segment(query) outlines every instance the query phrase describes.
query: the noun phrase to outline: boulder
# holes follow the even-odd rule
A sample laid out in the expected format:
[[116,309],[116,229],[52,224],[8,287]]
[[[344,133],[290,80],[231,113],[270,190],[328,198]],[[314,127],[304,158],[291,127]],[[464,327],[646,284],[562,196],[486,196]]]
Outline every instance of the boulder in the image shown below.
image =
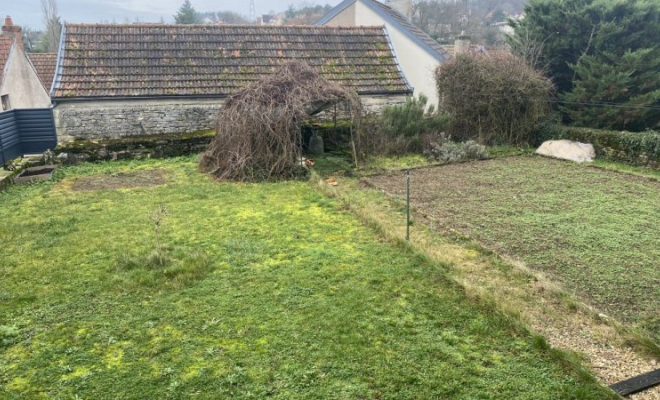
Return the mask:
[[554,140],[545,142],[537,149],[536,153],[540,155],[578,162],[578,163],[587,162],[592,162],[595,157],[595,150],[593,146],[594,145],[566,140]]

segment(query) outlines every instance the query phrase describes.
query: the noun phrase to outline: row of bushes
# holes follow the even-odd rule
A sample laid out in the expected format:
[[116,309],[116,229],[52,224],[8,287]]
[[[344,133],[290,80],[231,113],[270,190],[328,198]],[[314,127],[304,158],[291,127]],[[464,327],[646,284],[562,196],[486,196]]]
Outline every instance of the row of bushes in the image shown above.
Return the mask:
[[660,167],[660,132],[641,132],[611,131],[588,128],[582,128],[559,125],[549,125],[541,130],[539,137],[546,139],[565,139],[593,144],[597,153],[597,157],[615,161],[623,162],[634,165],[654,167]]

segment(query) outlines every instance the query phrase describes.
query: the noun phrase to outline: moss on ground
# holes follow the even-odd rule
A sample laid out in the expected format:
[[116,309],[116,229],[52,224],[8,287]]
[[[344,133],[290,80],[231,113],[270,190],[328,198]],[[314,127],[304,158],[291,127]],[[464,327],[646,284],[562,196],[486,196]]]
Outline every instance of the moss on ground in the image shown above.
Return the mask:
[[59,153],[80,153],[90,151],[97,151],[101,149],[106,149],[110,151],[119,150],[141,146],[149,148],[165,143],[173,143],[191,141],[203,141],[213,137],[216,134],[214,130],[204,130],[194,132],[151,135],[143,135],[129,136],[115,139],[83,140],[76,140],[59,144],[55,151]]
[[[57,182],[12,188],[0,196],[0,398],[209,398],[353,399],[358,398],[405,399],[439,398],[596,399],[611,398],[611,393],[584,377],[568,371],[539,341],[513,328],[507,319],[471,300],[445,277],[445,268],[384,240],[341,208],[340,203],[316,192],[305,183],[249,184],[217,183],[198,172],[195,158],[88,164],[58,169]],[[140,176],[151,171],[163,171],[164,182],[146,187],[97,186],[100,190],[72,191],[79,179],[104,181],[107,176]]]

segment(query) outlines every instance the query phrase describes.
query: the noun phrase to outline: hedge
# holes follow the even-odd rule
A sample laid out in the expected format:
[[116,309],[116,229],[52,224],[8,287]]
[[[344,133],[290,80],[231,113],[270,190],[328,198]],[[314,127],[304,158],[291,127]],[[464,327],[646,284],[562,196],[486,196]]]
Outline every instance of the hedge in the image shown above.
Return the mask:
[[628,163],[629,164],[656,168],[660,167],[660,132],[639,132],[613,131],[585,128],[581,128],[557,125],[546,126],[540,134],[540,138],[545,140],[560,139],[565,139],[593,144],[598,158]]

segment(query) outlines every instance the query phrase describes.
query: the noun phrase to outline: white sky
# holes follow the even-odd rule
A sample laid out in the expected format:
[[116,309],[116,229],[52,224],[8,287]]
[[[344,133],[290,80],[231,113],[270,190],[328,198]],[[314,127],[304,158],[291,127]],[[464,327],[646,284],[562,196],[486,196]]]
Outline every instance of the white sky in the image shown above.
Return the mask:
[[[103,21],[116,22],[134,21],[138,18],[145,22],[159,22],[162,16],[169,23],[184,0],[57,0],[60,15],[64,21],[73,22],[99,22]],[[42,28],[42,19],[40,5],[40,0],[0,0],[0,16],[10,15],[16,25],[38,29]],[[190,0],[197,11],[217,11],[230,10],[245,15],[249,13],[249,0]],[[280,12],[285,10],[289,4],[330,4],[334,6],[342,0],[255,0],[256,14],[264,14],[274,11]]]

